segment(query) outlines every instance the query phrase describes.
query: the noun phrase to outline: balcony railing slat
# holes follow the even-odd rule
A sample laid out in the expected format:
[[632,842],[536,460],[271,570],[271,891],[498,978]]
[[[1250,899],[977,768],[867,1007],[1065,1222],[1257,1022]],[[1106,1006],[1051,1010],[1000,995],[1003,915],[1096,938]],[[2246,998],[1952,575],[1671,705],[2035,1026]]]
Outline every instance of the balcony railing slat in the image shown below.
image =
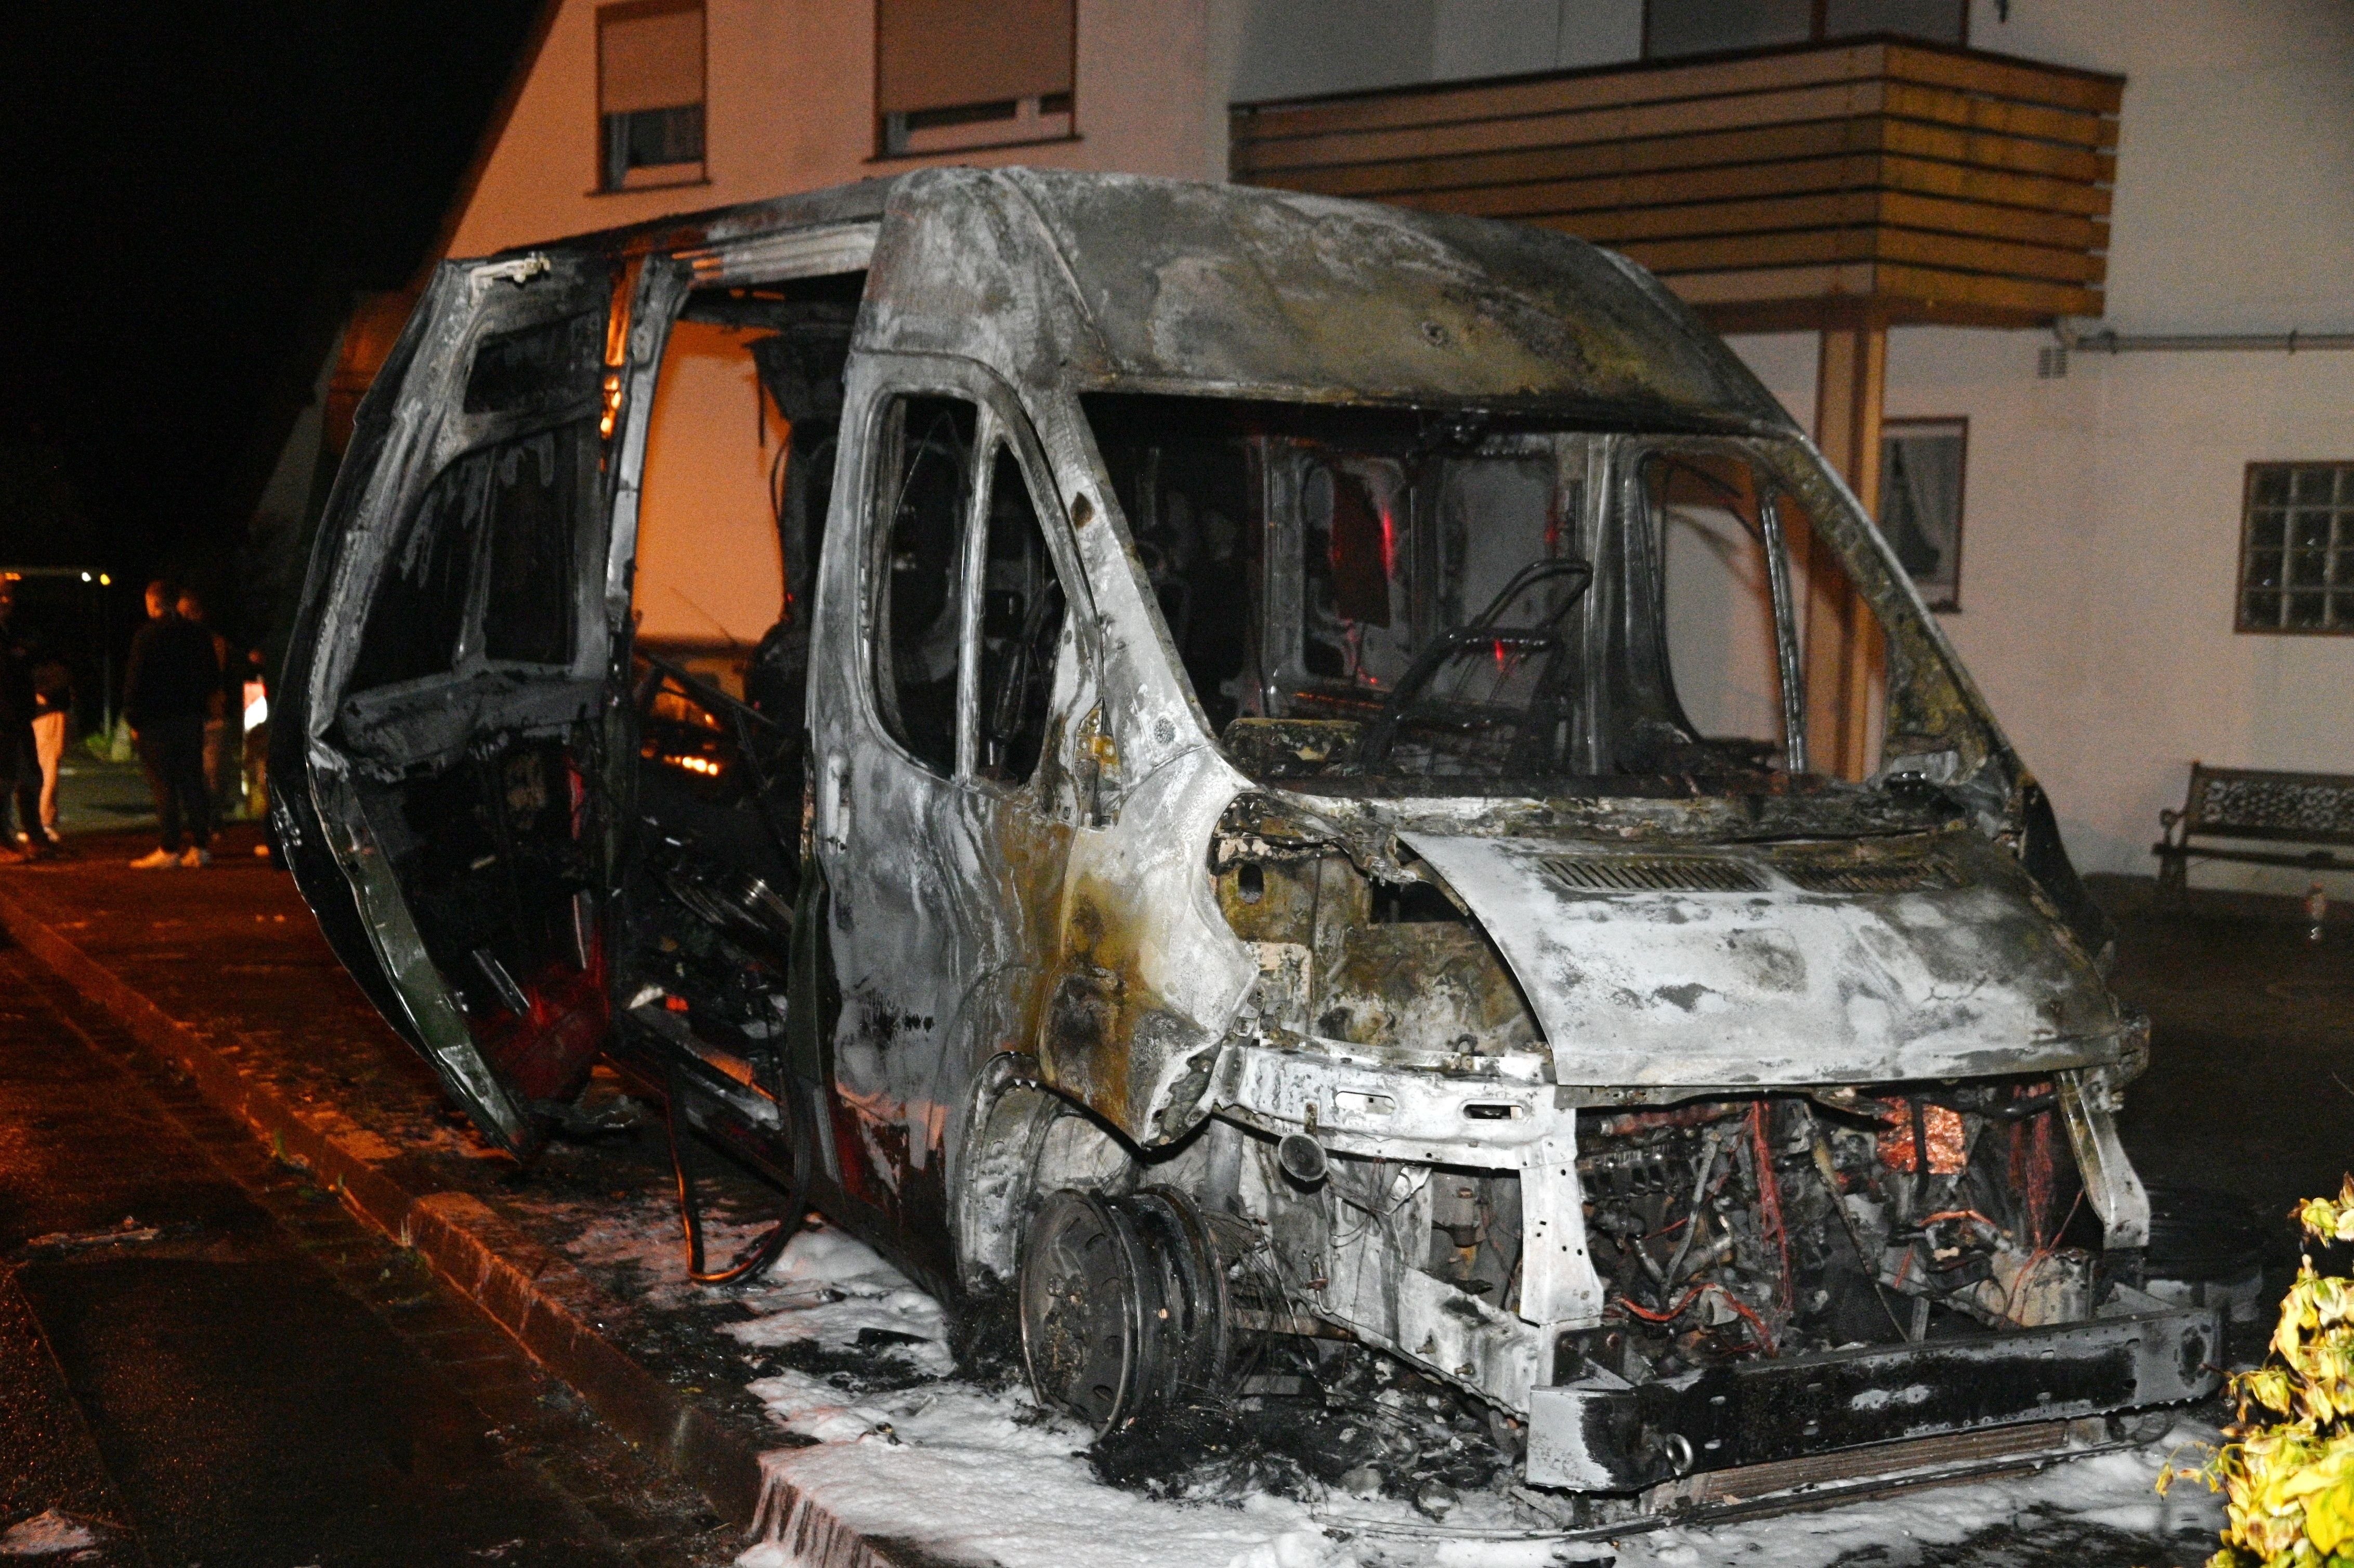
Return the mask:
[[2070,284],[2098,283],[2103,272],[2103,259],[2084,253],[1875,226],[1869,226],[1680,239],[1633,241],[1616,247],[1628,257],[1665,275],[1818,262],[1890,261]]
[[1401,204],[1426,210],[1528,220],[1575,217],[1579,236],[1600,245],[1621,246],[1632,241],[1883,223],[1897,228],[2033,245],[2079,254],[2105,249],[2106,226],[2073,215],[1925,196],[1859,185],[1818,194],[1729,200],[1699,200],[1673,205],[1630,202],[1626,181],[1596,181],[1539,192],[1520,186],[1434,192],[1401,198]]
[[1872,81],[1824,84],[1800,89],[1683,98],[1668,101],[1528,114],[1501,112],[1377,129],[1312,126],[1275,136],[1252,121],[1238,123],[1234,156],[1236,171],[1260,172],[1336,162],[1367,162],[1513,146],[1556,146],[1682,135],[1877,114],[2086,149],[2114,148],[2117,128],[2113,119],[1903,83]]
[[1882,220],[1896,227],[2012,240],[2081,251],[2104,251],[2107,242],[2107,224],[2071,213],[2039,210],[2029,205],[1997,205],[1989,202],[1960,200],[1884,188],[1880,197]]
[[1744,131],[1755,133],[1808,122],[1870,128],[1835,132],[1850,147],[1874,146],[1915,155],[2090,183],[2102,177],[2109,154],[2078,145],[1893,113],[1882,101],[1883,84],[1854,84],[1793,94],[1757,95],[1567,116],[1465,122],[1422,130],[1288,139],[1279,143],[1238,144],[1233,164],[1237,177],[1272,175],[1291,170],[1580,146],[1611,146],[1702,133]]
[[1888,75],[1897,79],[2112,116],[2120,113],[2125,79],[2117,76],[2020,60],[1973,51],[1952,51],[1896,43],[1886,46],[1882,64]]
[[1875,302],[1897,297],[1909,302],[1904,319],[1971,324],[2024,326],[2062,316],[2097,315],[2103,296],[2096,291],[2041,281],[1887,264],[1855,263],[1698,273],[1669,280],[1676,292],[1725,331],[1793,330],[1808,326],[1829,312],[1872,306]]
[[1738,59],[1609,68],[1462,86],[1409,88],[1310,101],[1240,106],[1254,136],[1268,137],[1432,126],[1469,120],[1545,114],[1885,78],[2094,115],[2115,115],[2121,99],[2121,79],[2055,67],[2024,64],[1985,54],[1958,55],[1909,45],[1872,42],[1784,51]]
[[1617,143],[1639,139],[1871,116],[1882,112],[1886,83],[1840,83],[1782,92],[1717,97],[1546,115],[1504,117],[1380,132],[1335,133],[1246,143],[1240,167],[1254,171],[1342,162],[1356,163],[1532,147]]
[[1533,116],[1836,83],[1867,79],[1882,69],[1884,47],[1868,44],[1739,60],[1683,65],[1617,68],[1446,89],[1404,89],[1315,101],[1244,105],[1235,111],[1254,138],[1418,128],[1510,116]]
[[[1885,189],[1993,207],[2086,218],[2105,216],[2112,202],[2109,189],[2061,180],[1908,157],[1861,154],[1670,170],[1641,170],[1565,180],[1493,179],[1476,184],[1391,177],[1392,165],[1352,165],[1320,170],[1286,171],[1256,183],[1313,194],[1373,198],[1500,217],[1543,212],[1596,211],[1832,191]],[[2007,221],[1998,213],[1988,223]]]
[[2118,123],[2112,118],[1892,80],[1885,85],[1886,111],[1896,116],[2094,148],[2115,147]]
[[2113,195],[2106,186],[2015,171],[1978,168],[1933,159],[1891,154],[1879,159],[1878,182],[1887,187],[1955,198],[2099,217],[2110,213]]

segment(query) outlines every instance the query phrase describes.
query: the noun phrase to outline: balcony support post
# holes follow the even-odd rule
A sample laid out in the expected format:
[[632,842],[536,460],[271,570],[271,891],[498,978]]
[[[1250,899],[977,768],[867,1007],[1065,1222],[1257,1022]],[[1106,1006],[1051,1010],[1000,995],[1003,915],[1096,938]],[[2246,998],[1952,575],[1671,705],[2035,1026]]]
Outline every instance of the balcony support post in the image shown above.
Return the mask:
[[[1880,629],[1832,551],[1809,532],[1804,556],[1807,585],[1806,646],[1809,752],[1819,766],[1850,779],[1861,779],[1872,765],[1871,718],[1885,678]],[[1816,439],[1827,460],[1838,470],[1869,513],[1878,515],[1887,337],[1886,319],[1866,309],[1851,319],[1826,323],[1819,335]]]

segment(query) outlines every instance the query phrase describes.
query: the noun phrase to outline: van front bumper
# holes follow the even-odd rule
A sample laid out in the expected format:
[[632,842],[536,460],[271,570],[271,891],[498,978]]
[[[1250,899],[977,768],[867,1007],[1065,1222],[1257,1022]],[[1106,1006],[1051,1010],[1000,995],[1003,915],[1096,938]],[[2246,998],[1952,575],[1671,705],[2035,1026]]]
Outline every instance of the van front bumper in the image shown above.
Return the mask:
[[1736,1363],[1633,1384],[1602,1372],[1532,1391],[1526,1475],[1530,1483],[1590,1492],[1627,1493],[1699,1473],[1797,1460],[1836,1451],[2025,1423],[2050,1423],[2202,1398],[2219,1386],[2222,1330],[2218,1308],[2170,1308],[2136,1291],[2120,1291],[2120,1300],[2090,1322]]

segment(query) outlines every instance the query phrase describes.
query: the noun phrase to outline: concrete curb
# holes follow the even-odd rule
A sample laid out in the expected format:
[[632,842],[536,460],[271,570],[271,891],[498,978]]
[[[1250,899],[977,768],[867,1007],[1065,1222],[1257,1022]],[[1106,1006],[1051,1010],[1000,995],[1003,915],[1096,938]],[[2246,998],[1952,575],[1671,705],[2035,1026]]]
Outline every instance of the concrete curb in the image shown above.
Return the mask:
[[202,1093],[249,1127],[281,1157],[307,1166],[361,1220],[420,1255],[445,1281],[509,1334],[528,1354],[579,1393],[594,1413],[634,1446],[652,1451],[705,1498],[725,1520],[748,1531],[791,1518],[801,1532],[820,1535],[848,1560],[888,1565],[894,1559],[799,1493],[779,1469],[762,1466],[760,1451],[643,1368],[598,1330],[609,1309],[594,1285],[564,1257],[535,1243],[471,1194],[456,1192],[411,1192],[376,1164],[398,1151],[381,1138],[335,1113],[303,1112],[241,1073],[196,1028],[172,1018],[146,996],[5,893],[0,893],[0,926],[20,948],[114,1017],[143,1044],[188,1072]]

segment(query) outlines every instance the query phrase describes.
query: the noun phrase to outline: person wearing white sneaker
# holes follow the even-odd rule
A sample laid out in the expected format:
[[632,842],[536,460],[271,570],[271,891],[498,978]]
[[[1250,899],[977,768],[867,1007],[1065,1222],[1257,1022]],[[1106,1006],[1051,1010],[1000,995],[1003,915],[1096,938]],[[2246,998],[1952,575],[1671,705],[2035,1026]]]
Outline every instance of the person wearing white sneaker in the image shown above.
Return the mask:
[[[39,818],[40,768],[37,757],[33,724],[37,704],[30,655],[33,639],[29,629],[16,618],[14,573],[0,577],[0,770],[5,770],[5,782],[0,782],[0,845],[10,845],[5,858],[26,860],[47,858],[50,846]],[[7,828],[8,807],[13,802],[24,847],[16,852]]]
[[[213,813],[203,769],[204,722],[221,679],[211,636],[176,613],[175,586],[160,579],[149,585],[145,597],[150,620],[133,637],[126,675],[124,708],[154,800],[162,842],[156,851],[131,863],[137,869],[195,868],[208,864]],[[190,844],[184,854],[184,821]]]

